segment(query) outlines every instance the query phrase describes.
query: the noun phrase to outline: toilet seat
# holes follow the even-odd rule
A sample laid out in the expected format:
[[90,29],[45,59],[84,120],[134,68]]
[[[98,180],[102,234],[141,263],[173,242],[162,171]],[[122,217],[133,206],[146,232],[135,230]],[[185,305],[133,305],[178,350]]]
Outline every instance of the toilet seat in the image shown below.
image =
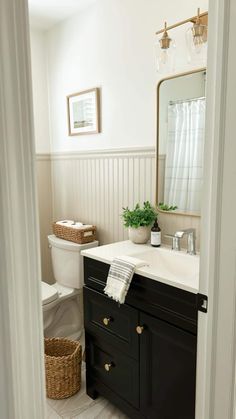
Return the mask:
[[46,309],[47,309],[53,305],[53,306],[58,303],[58,302],[74,296],[75,295],[80,294],[80,290],[63,286],[57,283],[50,285],[42,281],[41,290],[42,288],[42,306]]
[[59,299],[65,299],[73,295],[78,294],[80,290],[64,286],[58,283],[54,283],[56,284],[53,284],[54,290],[55,288],[58,294]]
[[42,281],[41,287],[42,299],[42,305],[45,305],[50,303],[58,299],[59,295],[58,294],[58,290],[53,286],[46,283]]

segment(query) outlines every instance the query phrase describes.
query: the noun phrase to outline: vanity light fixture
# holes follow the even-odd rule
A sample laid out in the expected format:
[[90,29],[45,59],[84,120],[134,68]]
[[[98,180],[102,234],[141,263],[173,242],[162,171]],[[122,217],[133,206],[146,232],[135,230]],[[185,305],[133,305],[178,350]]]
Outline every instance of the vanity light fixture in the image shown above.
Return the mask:
[[156,35],[162,34],[162,37],[158,40],[157,47],[157,70],[160,72],[169,71],[173,70],[174,60],[175,41],[171,38],[167,32],[179,26],[191,23],[194,24],[188,28],[186,32],[186,40],[188,52],[188,61],[197,65],[205,65],[206,58],[207,40],[208,12],[200,13],[200,8],[198,8],[197,15],[189,18],[183,21],[178,22],[168,27],[165,21],[164,28],[156,32]]
[[161,48],[161,49],[165,50],[169,48],[170,46],[170,44],[172,40],[169,36],[167,30],[167,22],[165,22],[164,27],[164,32],[162,37],[159,41]]
[[195,46],[197,49],[207,41],[207,24],[203,24],[203,22],[200,17],[200,8],[198,8],[196,21],[194,23],[192,29],[191,27],[193,38],[193,42]]
[[168,33],[167,30],[167,21],[166,23],[165,21],[163,34],[156,45],[157,51],[157,71],[162,72],[169,71],[173,70],[174,64],[174,57],[175,41],[171,38],[170,38]]
[[193,26],[187,29],[186,34],[186,40],[188,51],[189,56],[188,57],[188,62],[195,62],[197,64],[205,65],[206,61],[207,43],[207,20],[208,15],[202,18],[200,16],[200,8],[198,8],[196,21],[193,21]]

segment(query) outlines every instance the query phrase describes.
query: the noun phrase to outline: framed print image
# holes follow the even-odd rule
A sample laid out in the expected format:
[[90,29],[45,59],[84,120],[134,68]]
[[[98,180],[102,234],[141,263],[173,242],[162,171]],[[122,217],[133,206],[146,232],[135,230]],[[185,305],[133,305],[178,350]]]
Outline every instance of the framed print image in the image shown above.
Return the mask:
[[99,89],[97,88],[87,90],[67,96],[68,122],[69,136],[78,135],[91,134],[100,133],[100,124]]

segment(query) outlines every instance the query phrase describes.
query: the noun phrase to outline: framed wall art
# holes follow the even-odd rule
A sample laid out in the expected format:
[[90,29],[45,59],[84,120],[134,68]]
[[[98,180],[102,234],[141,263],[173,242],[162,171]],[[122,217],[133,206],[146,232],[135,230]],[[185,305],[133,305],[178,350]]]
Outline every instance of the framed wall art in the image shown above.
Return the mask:
[[100,132],[100,116],[99,89],[97,88],[87,90],[83,91],[67,96],[68,123],[68,128],[69,136],[84,135],[91,134],[95,134]]

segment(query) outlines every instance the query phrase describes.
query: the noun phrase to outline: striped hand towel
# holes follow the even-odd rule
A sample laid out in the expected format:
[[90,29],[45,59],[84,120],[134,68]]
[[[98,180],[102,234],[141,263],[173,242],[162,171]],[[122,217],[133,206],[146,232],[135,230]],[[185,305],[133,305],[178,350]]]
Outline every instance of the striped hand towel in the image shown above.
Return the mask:
[[124,303],[134,273],[136,268],[141,267],[147,265],[147,262],[132,257],[126,256],[122,256],[114,259],[110,267],[108,275],[107,280],[106,286],[104,290],[104,293],[114,300],[122,304]]

